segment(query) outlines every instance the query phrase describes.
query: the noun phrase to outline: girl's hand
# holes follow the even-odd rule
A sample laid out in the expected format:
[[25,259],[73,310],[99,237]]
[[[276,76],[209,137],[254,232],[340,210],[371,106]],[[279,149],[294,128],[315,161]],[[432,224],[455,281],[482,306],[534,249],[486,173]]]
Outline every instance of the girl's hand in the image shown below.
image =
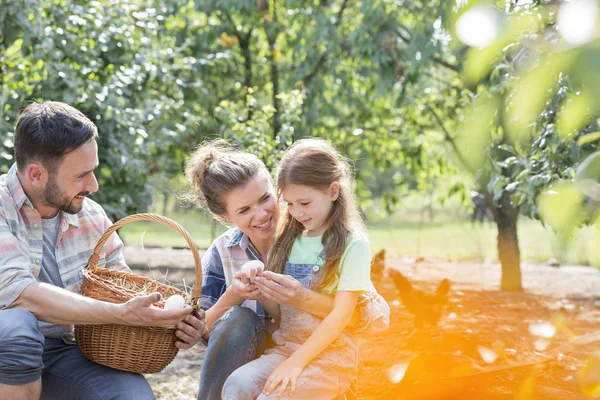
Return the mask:
[[268,396],[275,390],[278,385],[282,387],[279,389],[278,396],[282,396],[289,383],[290,387],[289,396],[293,396],[295,392],[297,379],[301,374],[305,366],[294,362],[293,358],[289,358],[285,361],[273,371],[267,380],[263,389],[263,393]]
[[257,276],[254,280],[256,286],[265,298],[283,305],[297,307],[306,299],[307,295],[306,291],[310,289],[304,288],[300,282],[292,276],[279,274],[269,271],[264,271],[261,276]]

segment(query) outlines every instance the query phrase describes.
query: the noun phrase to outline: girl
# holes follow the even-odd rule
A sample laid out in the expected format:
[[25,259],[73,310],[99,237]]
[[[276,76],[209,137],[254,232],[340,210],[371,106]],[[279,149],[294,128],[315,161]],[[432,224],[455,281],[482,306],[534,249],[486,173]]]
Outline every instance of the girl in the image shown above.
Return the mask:
[[[278,195],[287,205],[287,211],[278,230],[276,242],[270,252],[266,272],[261,276],[254,278],[254,282],[265,298],[261,303],[271,316],[280,316],[280,328],[272,335],[276,346],[266,351],[263,356],[238,369],[228,378],[223,389],[223,400],[292,398],[297,399],[334,399],[346,391],[357,374],[358,354],[356,340],[350,331],[346,330],[359,296],[372,290],[370,278],[370,248],[352,191],[352,182],[347,164],[337,151],[326,142],[318,139],[303,139],[292,145],[281,160],[277,174]],[[283,272],[295,276],[304,286],[320,292],[335,295],[333,310],[322,320],[296,307],[281,305],[268,300],[273,295],[266,283],[274,274]]]

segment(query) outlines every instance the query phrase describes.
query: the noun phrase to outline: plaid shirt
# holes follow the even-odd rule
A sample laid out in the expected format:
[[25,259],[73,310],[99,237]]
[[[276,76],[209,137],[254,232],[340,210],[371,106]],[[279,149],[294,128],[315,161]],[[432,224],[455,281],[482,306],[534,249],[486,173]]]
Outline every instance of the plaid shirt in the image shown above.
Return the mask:
[[[7,174],[0,176],[0,310],[9,308],[28,285],[36,282],[40,272],[43,251],[42,218],[24,192],[16,172],[16,167],[14,164]],[[77,214],[61,213],[55,253],[61,279],[66,290],[78,293],[83,279],[82,271],[100,237],[111,224],[104,210],[95,202],[86,197],[81,211]],[[123,243],[117,235],[113,233],[102,250],[98,266],[128,270],[122,254]]]
[[[203,256],[202,308],[206,310],[213,306],[231,283],[235,274],[240,271],[242,266],[250,260],[260,260],[259,254],[250,241],[249,237],[237,228],[232,228],[217,238]],[[373,286],[371,293],[359,297],[358,305],[361,311],[361,324],[353,329],[355,333],[378,333],[384,331],[389,325],[390,307],[377,292]],[[277,321],[269,316],[267,312],[263,309],[258,301],[252,300],[246,300],[241,304],[256,312],[265,324],[267,332],[272,333],[277,329]]]

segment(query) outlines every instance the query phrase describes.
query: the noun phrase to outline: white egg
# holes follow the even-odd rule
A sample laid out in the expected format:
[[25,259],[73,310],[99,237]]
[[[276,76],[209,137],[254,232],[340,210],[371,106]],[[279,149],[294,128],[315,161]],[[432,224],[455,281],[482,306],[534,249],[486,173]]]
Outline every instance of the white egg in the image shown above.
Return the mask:
[[174,294],[176,295],[171,296],[165,301],[164,310],[176,310],[181,309],[185,306],[185,301],[183,297],[178,294]]
[[244,264],[241,268],[241,272],[242,272],[249,278],[250,278],[252,269],[256,271],[256,275],[260,275],[264,269],[264,263],[258,260],[251,260]]

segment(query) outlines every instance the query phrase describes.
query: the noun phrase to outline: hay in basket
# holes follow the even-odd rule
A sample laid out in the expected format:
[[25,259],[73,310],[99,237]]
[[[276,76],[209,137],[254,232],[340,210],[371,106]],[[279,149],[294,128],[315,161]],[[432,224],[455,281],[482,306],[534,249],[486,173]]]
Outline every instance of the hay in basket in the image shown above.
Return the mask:
[[[76,325],[75,336],[78,347],[85,357],[97,363],[121,370],[139,373],[156,373],[165,368],[177,355],[178,349],[175,345],[175,326],[160,326],[154,327],[105,324],[101,325]],[[194,310],[198,309],[201,296],[201,263],[197,248],[188,233],[177,223],[167,218],[154,214],[136,214],[124,218],[116,222],[103,234],[93,251],[87,266],[83,269],[84,280],[80,293],[84,296],[112,303],[123,303],[137,296],[155,292],[161,293],[163,299],[154,305],[162,308],[166,299],[175,294],[186,295],[183,291],[136,274],[97,267],[101,250],[111,234],[121,227],[131,222],[146,220],[159,222],[171,227],[183,236],[192,252],[195,265],[196,280],[192,290],[191,300],[187,298],[187,303],[192,305]]]

